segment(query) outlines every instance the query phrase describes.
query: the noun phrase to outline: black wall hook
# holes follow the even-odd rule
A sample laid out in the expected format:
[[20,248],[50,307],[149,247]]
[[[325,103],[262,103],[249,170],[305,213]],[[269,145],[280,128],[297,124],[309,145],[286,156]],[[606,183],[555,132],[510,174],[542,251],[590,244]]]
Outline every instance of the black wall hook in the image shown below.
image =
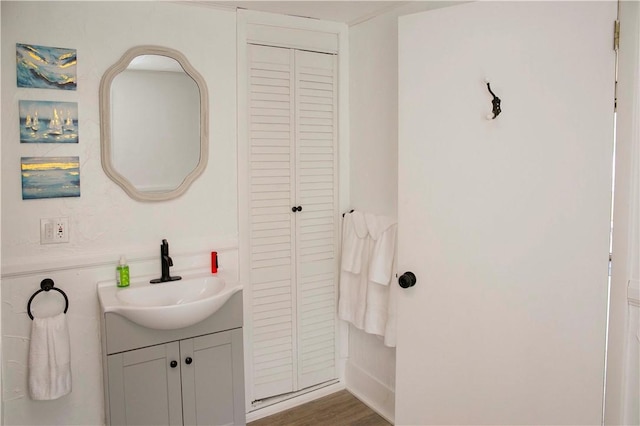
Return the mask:
[[493,115],[492,117],[488,116],[489,119],[495,119],[501,112],[501,99],[495,95],[490,86],[490,82],[487,81],[486,83],[488,91],[489,91],[493,98],[492,101],[492,111]]

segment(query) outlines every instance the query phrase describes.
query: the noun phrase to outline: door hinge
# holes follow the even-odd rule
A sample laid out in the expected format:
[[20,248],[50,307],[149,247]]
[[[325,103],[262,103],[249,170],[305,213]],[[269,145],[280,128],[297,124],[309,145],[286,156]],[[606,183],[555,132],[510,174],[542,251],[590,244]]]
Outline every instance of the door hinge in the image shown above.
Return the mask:
[[614,23],[614,38],[613,47],[616,52],[619,50],[620,36],[620,22],[621,21],[617,20]]

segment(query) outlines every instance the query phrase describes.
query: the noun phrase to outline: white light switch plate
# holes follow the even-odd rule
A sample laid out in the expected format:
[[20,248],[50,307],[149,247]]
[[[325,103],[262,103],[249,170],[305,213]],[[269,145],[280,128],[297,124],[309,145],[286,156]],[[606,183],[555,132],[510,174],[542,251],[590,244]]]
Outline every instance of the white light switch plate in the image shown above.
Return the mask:
[[68,217],[59,217],[57,218],[51,218],[41,219],[40,224],[40,243],[44,244],[69,243],[69,232]]

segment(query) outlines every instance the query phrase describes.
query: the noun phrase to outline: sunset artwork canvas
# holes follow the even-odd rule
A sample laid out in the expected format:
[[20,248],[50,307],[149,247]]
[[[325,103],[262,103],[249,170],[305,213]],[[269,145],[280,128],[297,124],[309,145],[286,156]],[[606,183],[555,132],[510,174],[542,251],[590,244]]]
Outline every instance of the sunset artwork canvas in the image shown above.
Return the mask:
[[77,90],[77,52],[75,49],[51,47],[16,43],[16,49],[17,71],[17,86],[27,88],[59,89],[60,90]]
[[79,157],[21,157],[21,163],[22,185],[22,200],[33,199],[71,197],[80,197],[80,180]]

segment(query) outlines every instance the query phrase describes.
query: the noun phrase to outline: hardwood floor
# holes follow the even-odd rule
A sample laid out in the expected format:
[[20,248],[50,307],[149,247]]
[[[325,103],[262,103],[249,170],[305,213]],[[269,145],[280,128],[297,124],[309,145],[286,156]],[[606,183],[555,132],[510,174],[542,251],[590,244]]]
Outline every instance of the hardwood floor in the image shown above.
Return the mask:
[[343,426],[391,426],[388,422],[348,392],[343,390],[277,414],[248,423],[247,426],[272,426],[276,425],[287,426],[314,426],[318,425]]

